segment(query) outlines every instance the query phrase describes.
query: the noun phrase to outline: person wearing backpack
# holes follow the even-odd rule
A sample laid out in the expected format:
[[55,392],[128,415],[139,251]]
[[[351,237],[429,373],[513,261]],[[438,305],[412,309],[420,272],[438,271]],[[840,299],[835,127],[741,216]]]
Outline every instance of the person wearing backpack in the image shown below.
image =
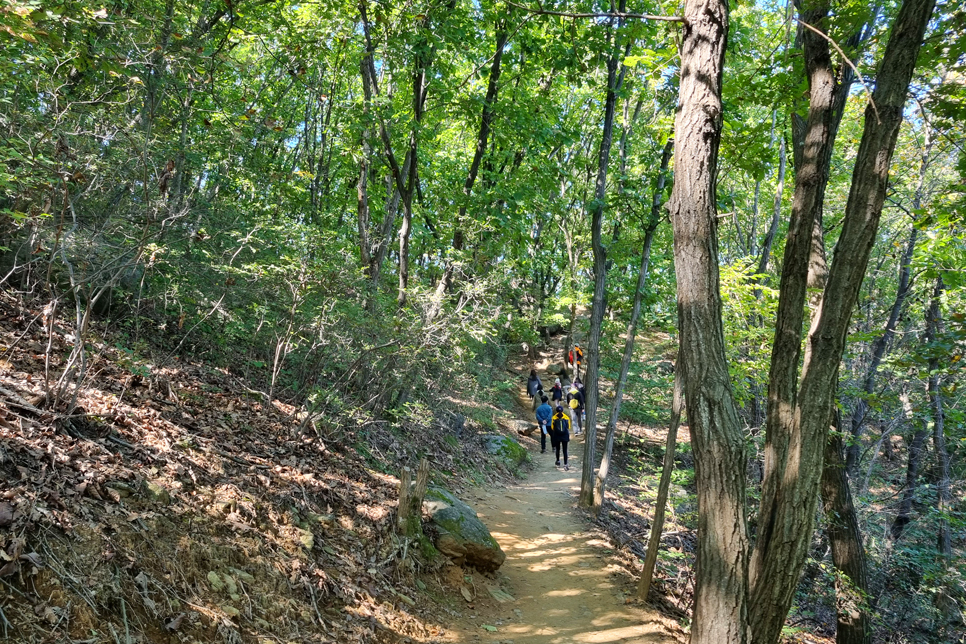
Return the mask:
[[582,361],[584,355],[582,350],[578,344],[575,344],[573,348],[569,353],[569,361],[573,366],[574,364],[577,377],[579,380],[580,369]]
[[570,438],[569,430],[570,426],[570,418],[564,411],[563,407],[558,405],[551,421],[552,441],[556,456],[556,465],[560,466],[560,461],[561,447],[563,453],[564,469],[569,471],[568,456],[568,445]]
[[559,405],[563,398],[563,391],[560,380],[561,379],[557,378],[551,390],[551,400],[555,406],[559,406]]
[[532,411],[535,412],[538,407],[542,404],[542,399],[546,397],[541,384],[537,389],[532,401]]
[[584,398],[583,393],[574,385],[572,385],[567,395],[567,403],[572,412],[571,416],[573,420],[573,424],[576,428],[574,434],[579,435],[582,430],[582,418],[584,406]]
[[534,369],[532,369],[527,381],[527,393],[531,400],[535,398],[538,388],[542,390],[542,384]]
[[550,427],[553,411],[551,407],[548,403],[548,398],[544,395],[541,399],[541,405],[537,407],[535,414],[541,433],[541,453],[546,453],[546,439],[550,432]]

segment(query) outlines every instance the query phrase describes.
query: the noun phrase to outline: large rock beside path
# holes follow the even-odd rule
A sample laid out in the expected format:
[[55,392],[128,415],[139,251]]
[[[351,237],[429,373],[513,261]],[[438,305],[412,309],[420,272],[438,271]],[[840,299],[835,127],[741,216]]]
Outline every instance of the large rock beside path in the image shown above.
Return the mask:
[[504,563],[506,556],[472,507],[458,499],[445,489],[432,487],[427,491],[423,504],[423,510],[431,516],[437,535],[435,544],[438,550],[452,559],[458,565],[466,564],[485,572],[495,571]]
[[[488,453],[502,457],[506,464],[511,468],[518,467],[529,460],[529,455],[526,449],[515,440],[510,437],[499,434],[487,434],[482,437],[484,448]],[[513,429],[519,431],[521,427],[530,427],[530,424],[523,421],[514,421]]]

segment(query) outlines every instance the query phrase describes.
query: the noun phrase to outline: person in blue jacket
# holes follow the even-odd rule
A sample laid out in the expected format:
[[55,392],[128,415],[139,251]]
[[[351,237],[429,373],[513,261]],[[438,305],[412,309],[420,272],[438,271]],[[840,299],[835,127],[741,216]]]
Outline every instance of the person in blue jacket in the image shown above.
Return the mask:
[[536,419],[540,428],[541,434],[541,453],[546,453],[546,442],[550,429],[550,422],[553,415],[553,411],[551,407],[548,403],[548,399],[545,395],[541,397],[542,404],[535,410]]

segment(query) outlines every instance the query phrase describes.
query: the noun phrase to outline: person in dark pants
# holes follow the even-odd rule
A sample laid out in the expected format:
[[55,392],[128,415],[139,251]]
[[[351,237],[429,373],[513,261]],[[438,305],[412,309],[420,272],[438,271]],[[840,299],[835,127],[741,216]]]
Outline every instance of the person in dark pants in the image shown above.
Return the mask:
[[531,370],[527,383],[527,394],[532,400],[535,396],[538,388],[542,389],[542,384],[540,380],[535,371],[536,370]]
[[576,428],[575,435],[580,434],[582,430],[582,426],[584,407],[584,395],[577,387],[575,382],[568,392],[566,401],[573,412],[572,416],[573,420],[573,424]]
[[534,411],[541,405],[542,399],[547,396],[543,391],[542,386],[538,386],[537,390],[533,398],[532,403],[532,410]]
[[551,390],[551,399],[554,405],[558,405],[563,398],[563,391],[561,383],[559,378],[557,378]]
[[552,407],[548,404],[548,397],[542,396],[541,400],[542,404],[537,408],[535,414],[541,433],[541,453],[546,453],[546,439],[550,432],[550,424],[553,413]]
[[570,437],[569,431],[570,423],[569,415],[565,413],[563,407],[558,405],[556,411],[551,421],[552,441],[556,456],[556,466],[561,465],[560,456],[562,447],[563,457],[564,469],[569,471],[568,458],[568,445]]

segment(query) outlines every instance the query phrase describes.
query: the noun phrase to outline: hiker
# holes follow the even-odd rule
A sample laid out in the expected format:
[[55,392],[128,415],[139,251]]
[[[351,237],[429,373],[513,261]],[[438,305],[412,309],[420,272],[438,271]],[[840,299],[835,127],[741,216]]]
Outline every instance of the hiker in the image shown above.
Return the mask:
[[559,378],[556,378],[553,386],[551,390],[551,399],[555,406],[559,405],[563,398],[563,391],[560,380]]
[[535,414],[541,433],[541,453],[546,453],[546,439],[550,432],[550,424],[553,413],[552,407],[548,404],[548,398],[544,395],[541,399],[541,405],[536,409]]
[[570,421],[569,417],[564,411],[562,406],[558,405],[551,421],[551,429],[552,433],[551,438],[556,457],[556,466],[560,466],[560,461],[561,447],[563,452],[564,469],[569,471],[568,456],[567,450],[570,437],[569,433]]
[[542,399],[546,397],[542,385],[539,385],[535,394],[532,401],[532,411],[536,412],[536,409],[540,406]]
[[584,394],[577,388],[575,384],[572,384],[567,395],[567,403],[572,412],[573,423],[576,428],[574,434],[577,435],[581,433],[584,407]]
[[576,386],[581,393],[583,394],[584,390],[584,385],[581,380],[579,376],[576,376],[574,379],[572,384]]
[[538,388],[542,389],[542,384],[534,369],[531,369],[531,371],[527,381],[527,393],[531,400],[535,397]]
[[570,364],[576,366],[576,374],[579,379],[580,368],[583,357],[583,352],[579,345],[575,343],[573,349],[569,352],[569,356],[568,356]]

